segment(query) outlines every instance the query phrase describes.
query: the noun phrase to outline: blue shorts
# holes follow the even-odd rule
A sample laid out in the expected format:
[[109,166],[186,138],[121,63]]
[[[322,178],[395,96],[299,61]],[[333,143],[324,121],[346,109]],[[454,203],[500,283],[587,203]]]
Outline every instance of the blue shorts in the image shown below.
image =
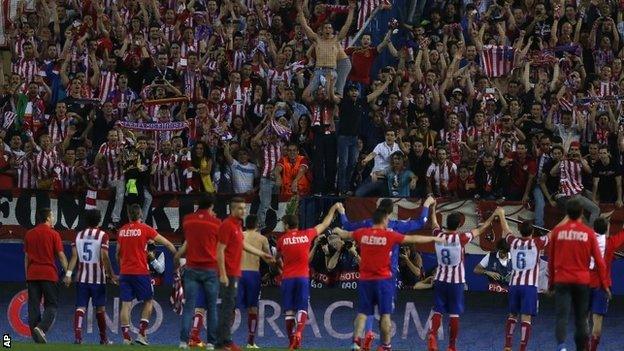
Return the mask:
[[525,285],[514,285],[509,288],[508,300],[509,298],[509,312],[512,314],[517,314],[534,316],[537,315],[538,297],[537,287]]
[[395,287],[395,281],[393,277],[389,279],[377,280],[359,280],[358,285],[358,295],[359,303],[358,312],[367,315],[374,315],[374,306],[378,306],[378,311],[380,315],[388,314],[392,314],[394,307]]
[[287,278],[282,280],[281,285],[282,305],[283,311],[301,311],[299,310],[308,311],[309,295],[309,278]]
[[76,288],[76,307],[87,307],[90,299],[92,300],[92,305],[96,307],[105,306],[106,302],[106,284],[77,283]]
[[606,292],[601,288],[591,288],[590,309],[593,314],[605,316],[607,313],[609,304],[609,300],[607,298]]
[[237,302],[237,306],[240,308],[245,308],[258,307],[258,304],[260,296],[261,284],[261,279],[259,271],[242,271],[242,276],[238,283]]
[[435,299],[434,311],[439,313],[454,314],[458,315],[464,312],[464,283],[450,283],[438,281],[434,281],[434,301]]
[[153,297],[153,288],[150,275],[121,275],[119,280],[120,292],[120,297],[122,302],[129,302],[136,298],[137,300],[142,301],[151,300]]

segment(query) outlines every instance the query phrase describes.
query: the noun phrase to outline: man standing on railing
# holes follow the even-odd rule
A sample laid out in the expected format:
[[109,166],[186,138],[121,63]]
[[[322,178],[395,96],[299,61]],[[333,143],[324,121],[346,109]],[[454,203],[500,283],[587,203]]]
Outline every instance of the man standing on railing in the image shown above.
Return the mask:
[[[310,28],[304,15],[301,0],[295,0],[298,13],[298,19],[308,38],[315,43],[315,56],[316,62],[314,74],[307,89],[312,92],[316,92],[324,76],[331,75],[333,78],[333,84],[338,83],[337,66],[337,62],[341,49],[340,44],[340,40],[345,38],[353,18],[356,5],[354,0],[349,0],[349,14],[346,22],[337,37],[332,26],[329,22],[322,25],[319,35]],[[332,89],[336,88],[336,93],[342,97],[345,79],[340,80],[342,86],[332,86]],[[342,72],[346,76],[348,72]]]

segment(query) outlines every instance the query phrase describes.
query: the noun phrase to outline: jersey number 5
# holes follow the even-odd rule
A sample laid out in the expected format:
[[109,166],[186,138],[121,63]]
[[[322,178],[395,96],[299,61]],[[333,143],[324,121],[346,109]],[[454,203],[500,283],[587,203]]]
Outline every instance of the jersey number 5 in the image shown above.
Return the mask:
[[82,259],[85,261],[91,261],[93,254],[92,248],[91,247],[92,243],[90,242],[85,242],[83,246],[83,250]]

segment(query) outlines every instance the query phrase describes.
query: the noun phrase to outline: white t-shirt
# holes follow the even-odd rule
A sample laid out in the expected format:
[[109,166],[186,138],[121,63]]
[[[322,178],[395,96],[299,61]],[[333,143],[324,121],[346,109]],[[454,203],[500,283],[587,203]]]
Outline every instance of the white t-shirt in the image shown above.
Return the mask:
[[373,151],[376,155],[374,159],[374,165],[372,171],[373,172],[379,171],[383,171],[390,166],[390,155],[396,152],[401,150],[399,146],[396,142],[390,147],[385,141],[376,146]]
[[232,178],[233,188],[235,193],[240,194],[253,190],[253,186],[254,180],[258,174],[258,169],[256,165],[250,162],[244,165],[234,159],[230,167],[232,174]]

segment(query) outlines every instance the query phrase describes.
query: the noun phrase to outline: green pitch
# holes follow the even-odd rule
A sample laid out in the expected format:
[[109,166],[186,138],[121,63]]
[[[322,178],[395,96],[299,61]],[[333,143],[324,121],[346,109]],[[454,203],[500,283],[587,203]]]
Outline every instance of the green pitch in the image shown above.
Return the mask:
[[[107,351],[156,350],[179,350],[176,345],[167,346],[159,345],[151,345],[146,347],[137,345],[115,345],[103,346],[92,344],[75,345],[71,344],[46,344],[44,345],[28,343],[13,343],[10,349],[5,349],[3,350],[36,351]],[[258,351],[280,351],[287,350],[286,348],[262,348]],[[329,349],[313,349],[303,348],[302,351],[330,351]],[[198,348],[192,348],[191,350],[203,350]]]

